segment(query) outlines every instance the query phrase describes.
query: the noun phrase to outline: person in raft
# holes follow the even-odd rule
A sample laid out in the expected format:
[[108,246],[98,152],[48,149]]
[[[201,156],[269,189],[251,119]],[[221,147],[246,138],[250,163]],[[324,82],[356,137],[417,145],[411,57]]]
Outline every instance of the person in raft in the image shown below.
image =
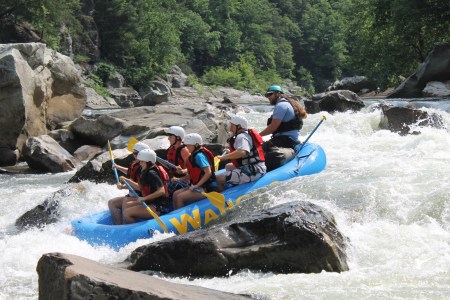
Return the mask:
[[[133,181],[137,182],[139,178],[141,171],[141,167],[137,158],[138,152],[145,149],[149,149],[148,145],[142,142],[138,142],[133,145],[133,156],[135,159],[128,168],[116,164],[112,165],[119,171],[127,175],[125,176]],[[123,223],[122,216],[122,206],[123,202],[126,198],[131,196],[131,193],[126,196],[116,197],[108,201],[108,207],[115,225],[119,225]],[[119,182],[117,185],[117,189],[125,189],[127,188],[125,184]],[[139,190],[135,192],[139,194]]]
[[183,128],[179,126],[171,126],[167,132],[169,143],[170,141],[170,146],[167,151],[167,161],[171,164],[176,166],[176,169],[159,161],[166,169],[171,179],[168,184],[170,196],[177,190],[185,187],[189,185],[189,178],[187,170],[186,165],[187,160],[189,159],[190,153],[183,141],[185,136],[185,132]]
[[202,138],[198,133],[190,133],[185,136],[184,141],[191,154],[187,162],[187,167],[190,178],[191,186],[176,191],[173,195],[173,201],[174,209],[177,209],[185,205],[190,202],[194,202],[204,198],[204,195],[199,191],[203,190],[207,192],[215,191],[218,188],[215,182],[214,167],[214,155],[209,150],[202,146],[203,143]]
[[139,219],[149,219],[153,217],[142,204],[141,202],[145,202],[156,214],[161,215],[170,212],[170,208],[168,186],[169,176],[162,166],[156,166],[156,153],[150,149],[145,149],[138,152],[137,158],[141,167],[141,173],[138,182],[135,182],[122,176],[120,182],[127,181],[133,189],[141,191],[141,196],[137,198],[133,197],[127,197],[122,206],[123,212],[123,220],[125,224],[136,222]]
[[252,129],[248,129],[248,120],[242,116],[236,115],[231,117],[229,124],[229,128],[233,135],[228,141],[229,145],[229,149],[226,149],[227,154],[216,157],[221,160],[231,159],[232,162],[225,166],[226,172],[216,176],[218,191],[223,191],[225,182],[233,185],[237,185],[254,181],[262,177],[266,172],[264,153],[262,147],[262,138],[256,130]]
[[[264,96],[269,99],[270,104],[275,106],[272,116],[268,119],[266,128],[259,133],[262,136],[272,134],[271,138],[262,145],[266,158],[267,171],[270,171],[280,166],[292,157],[294,151],[293,150],[298,143],[299,132],[303,125],[303,121],[307,116],[305,109],[296,100],[286,97],[282,88],[277,85],[271,85]],[[290,152],[290,157],[285,157],[279,152],[277,148],[287,148],[292,149]]]

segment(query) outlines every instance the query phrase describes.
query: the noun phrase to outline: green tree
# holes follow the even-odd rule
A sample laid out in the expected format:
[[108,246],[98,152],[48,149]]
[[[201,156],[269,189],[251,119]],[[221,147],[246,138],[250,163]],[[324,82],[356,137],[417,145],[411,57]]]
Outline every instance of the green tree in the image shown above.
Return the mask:
[[19,0],[15,1],[5,0],[0,2],[0,42],[8,42],[17,38],[14,34],[14,26],[29,23],[36,29],[41,40],[47,44],[51,48],[56,50],[60,49],[62,35],[61,34],[61,29],[64,25],[69,29],[69,33],[74,34],[80,31],[81,27],[77,17],[80,13],[80,5],[79,0],[41,0],[31,1]]
[[180,32],[175,23],[176,2],[171,0],[164,1],[160,0],[96,0],[96,13],[95,18],[99,28],[102,52],[106,59],[117,65],[130,84],[146,83],[157,74],[163,74],[168,72],[173,64],[180,60],[182,56],[180,49]]
[[436,42],[450,40],[450,2],[441,0],[355,0],[347,7],[346,14],[349,21],[347,31],[350,58],[347,67],[350,71],[367,75],[379,83],[382,88],[398,84],[400,77],[405,77],[412,73],[425,58]]

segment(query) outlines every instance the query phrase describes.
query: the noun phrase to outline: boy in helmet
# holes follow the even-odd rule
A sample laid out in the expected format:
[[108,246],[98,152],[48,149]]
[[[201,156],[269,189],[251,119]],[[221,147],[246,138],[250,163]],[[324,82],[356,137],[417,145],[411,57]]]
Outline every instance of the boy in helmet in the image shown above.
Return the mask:
[[[303,119],[307,117],[307,114],[303,107],[295,100],[286,97],[282,88],[276,85],[271,85],[264,96],[269,99],[270,104],[275,106],[272,116],[268,119],[266,128],[260,132],[261,137],[272,134],[271,139],[263,143],[263,149],[266,155],[266,161],[267,171],[270,171],[280,166],[292,157],[294,147],[298,144],[299,132],[303,125]],[[286,148],[290,150],[284,154],[277,149]]]
[[204,195],[199,192],[202,189],[208,192],[210,192],[216,189],[215,183],[214,166],[214,155],[209,150],[202,146],[202,137],[196,133],[192,133],[185,136],[184,142],[187,146],[188,149],[191,154],[187,162],[187,168],[190,178],[191,186],[176,191],[173,195],[173,201],[174,209],[177,209],[189,202],[194,202],[203,199]]
[[[119,171],[125,174],[127,178],[129,178],[133,181],[137,182],[141,172],[141,167],[137,158],[136,158],[140,150],[149,149],[148,145],[142,142],[138,142],[133,145],[133,155],[135,159],[128,168],[116,164],[112,165]],[[118,225],[122,224],[122,205],[125,200],[128,196],[117,197],[112,199],[108,201],[108,207],[110,211],[114,224]],[[126,189],[126,185],[121,183],[117,183],[117,189]],[[139,193],[139,190],[136,191]]]
[[123,219],[124,223],[133,223],[140,219],[148,219],[152,218],[147,209],[140,204],[145,201],[148,205],[156,214],[161,215],[170,211],[168,184],[169,177],[164,168],[156,165],[156,153],[150,149],[144,149],[138,153],[137,158],[141,167],[141,173],[137,183],[125,177],[121,177],[121,182],[127,181],[133,189],[141,191],[141,195],[139,198],[131,197],[127,197],[123,204]]
[[227,154],[220,156],[216,156],[221,160],[229,159],[233,161],[225,166],[226,172],[216,176],[219,191],[223,191],[225,182],[236,186],[237,185],[257,180],[266,173],[265,159],[262,147],[262,139],[258,132],[253,129],[248,129],[248,120],[242,116],[235,115],[230,118],[230,131],[234,134],[229,140],[229,149],[226,149]]

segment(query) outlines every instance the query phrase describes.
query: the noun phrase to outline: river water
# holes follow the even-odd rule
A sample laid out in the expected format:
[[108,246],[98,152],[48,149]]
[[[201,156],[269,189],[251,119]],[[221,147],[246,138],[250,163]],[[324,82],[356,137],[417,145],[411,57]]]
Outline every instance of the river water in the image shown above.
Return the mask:
[[[229,277],[207,279],[173,278],[157,275],[173,282],[196,285],[236,293],[251,294],[266,299],[448,299],[450,292],[450,182],[450,100],[438,102],[416,102],[426,110],[440,114],[447,125],[446,129],[420,128],[421,134],[402,136],[379,128],[380,112],[366,108],[359,112],[324,114],[327,119],[309,140],[324,147],[328,161],[326,170],[319,174],[293,179],[278,186],[253,200],[259,209],[290,201],[310,201],[327,209],[335,216],[339,229],[349,240],[347,252],[350,271],[341,273],[299,274],[282,275],[245,271]],[[141,240],[126,246],[117,252],[107,247],[94,247],[65,233],[71,219],[106,209],[108,199],[123,194],[111,185],[82,182],[83,190],[68,197],[62,203],[60,221],[40,229],[34,229],[18,232],[14,226],[14,220],[64,186],[64,182],[73,176],[74,172],[61,174],[21,175],[0,175],[0,281],[0,299],[38,299],[37,262],[44,253],[55,252],[70,253],[108,264],[120,263],[138,246],[170,236],[161,234],[149,240]],[[261,106],[244,113],[254,128],[262,129],[271,107]],[[307,117],[301,136],[302,141],[322,118],[322,113]],[[378,102],[367,100],[367,104]]]

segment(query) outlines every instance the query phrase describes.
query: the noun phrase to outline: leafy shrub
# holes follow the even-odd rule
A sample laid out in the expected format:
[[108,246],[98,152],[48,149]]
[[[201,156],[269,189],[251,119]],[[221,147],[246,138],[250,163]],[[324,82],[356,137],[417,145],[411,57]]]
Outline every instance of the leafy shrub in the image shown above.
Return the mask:
[[105,98],[112,96],[110,94],[104,86],[103,82],[101,79],[101,78],[94,74],[90,74],[87,81],[85,81],[85,85],[95,90],[96,93],[101,96]]
[[96,65],[97,67],[95,74],[97,76],[102,80],[102,84],[105,82],[109,81],[110,79],[114,78],[115,74],[115,67],[111,64],[105,62],[101,62]]

